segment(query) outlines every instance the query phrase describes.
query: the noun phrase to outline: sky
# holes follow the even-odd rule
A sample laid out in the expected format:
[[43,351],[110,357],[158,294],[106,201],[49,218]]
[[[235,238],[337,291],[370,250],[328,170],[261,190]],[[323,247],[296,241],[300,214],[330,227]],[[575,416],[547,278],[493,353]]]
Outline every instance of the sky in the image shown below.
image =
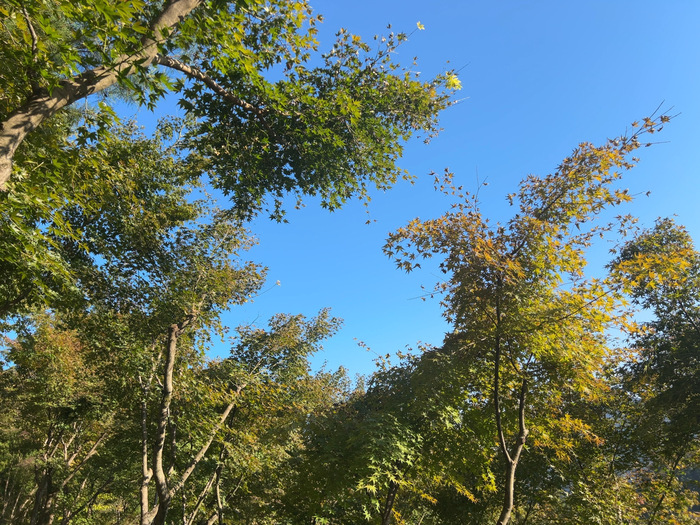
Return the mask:
[[479,190],[482,212],[493,220],[508,221],[512,211],[505,198],[527,174],[547,175],[582,141],[597,143],[624,133],[630,123],[652,113],[659,105],[675,117],[655,139],[661,142],[639,152],[640,164],[623,179],[631,193],[641,195],[622,211],[638,216],[643,226],[651,226],[657,217],[674,216],[696,239],[700,239],[698,167],[700,160],[700,3],[695,0],[535,1],[311,0],[312,6],[325,17],[319,37],[322,51],[332,47],[335,32],[342,27],[368,41],[376,34],[385,34],[390,22],[394,31],[413,32],[419,22],[425,27],[396,51],[395,60],[408,66],[417,55],[419,72],[426,80],[449,69],[458,69],[461,82],[460,102],[442,113],[442,133],[427,146],[420,140],[407,144],[401,166],[417,176],[416,184],[400,183],[388,193],[374,193],[368,211],[355,202],[331,214],[310,202],[303,210],[289,212],[287,225],[259,218],[250,227],[260,242],[248,256],[268,267],[268,284],[253,302],[226,314],[223,321],[231,326],[252,323],[262,326],[277,312],[312,316],[325,306],[345,321],[342,329],[313,360],[314,366],[345,367],[352,374],[371,374],[375,358],[424,343],[439,345],[449,326],[444,322],[438,300],[421,301],[422,286],[431,287],[440,277],[431,267],[409,274],[399,270],[381,251],[388,234],[414,218],[429,219],[446,212],[450,202],[434,192],[429,172],[450,169],[469,192]]

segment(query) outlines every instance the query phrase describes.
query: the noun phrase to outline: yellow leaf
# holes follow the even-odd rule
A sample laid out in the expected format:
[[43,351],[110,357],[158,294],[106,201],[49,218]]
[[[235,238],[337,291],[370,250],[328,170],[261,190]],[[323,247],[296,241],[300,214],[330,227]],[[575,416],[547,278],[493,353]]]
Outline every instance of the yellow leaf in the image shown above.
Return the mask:
[[424,30],[425,28],[423,24],[419,21],[418,20],[417,25],[418,30]]
[[461,90],[462,84],[461,86],[461,82],[455,74],[449,73],[446,80],[446,84],[445,84],[448,89],[457,90]]

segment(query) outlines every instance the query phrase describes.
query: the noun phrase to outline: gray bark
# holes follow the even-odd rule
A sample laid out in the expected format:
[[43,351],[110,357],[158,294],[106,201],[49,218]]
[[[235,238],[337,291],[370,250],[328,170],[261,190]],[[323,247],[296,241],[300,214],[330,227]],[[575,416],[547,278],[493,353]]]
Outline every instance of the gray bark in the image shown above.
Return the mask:
[[[238,397],[246,385],[239,385],[232,399],[219,418],[206,441],[182,473],[178,482],[174,486],[169,486],[167,473],[164,467],[163,456],[173,390],[173,373],[177,350],[178,338],[186,327],[193,321],[195,317],[190,317],[184,323],[171,325],[168,334],[163,381],[163,390],[157,429],[154,444],[152,473],[158,498],[157,502],[151,510],[142,514],[142,523],[146,525],[165,525],[170,504],[174,496],[180,492],[189,478],[208,451],[218,432],[224,424],[238,401]],[[142,485],[142,499],[146,490]]]

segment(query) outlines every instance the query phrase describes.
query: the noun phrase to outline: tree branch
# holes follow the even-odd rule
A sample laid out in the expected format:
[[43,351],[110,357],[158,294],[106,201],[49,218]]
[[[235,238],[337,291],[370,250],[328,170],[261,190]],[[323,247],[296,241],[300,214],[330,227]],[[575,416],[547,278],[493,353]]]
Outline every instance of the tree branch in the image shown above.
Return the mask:
[[223,412],[214,428],[212,429],[208,440],[200,449],[187,468],[183,473],[178,483],[173,488],[171,491],[171,496],[177,493],[182,488],[189,477],[193,472],[198,464],[205,455],[216,436],[218,432],[224,424],[226,420],[238,401],[238,397],[246,385],[245,384],[236,388],[235,396]]
[[184,520],[185,521],[184,525],[192,525],[196,517],[203,502],[213,486],[215,481],[219,478],[225,457],[226,457],[226,447],[222,447],[219,457],[219,461],[217,466],[198,498],[193,510],[189,518]]
[[172,57],[158,54],[154,58],[152,63],[173,69],[181,72],[190,78],[201,81],[215,93],[234,105],[238,106],[245,110],[258,116],[262,116],[267,112],[249,103],[227,90],[219,84],[210,76],[198,68],[184,63]]
[[493,385],[494,407],[499,445],[502,452],[507,463],[511,465],[512,461],[505,439],[502,423],[500,404],[500,363],[501,357],[500,322],[501,316],[500,307],[500,303],[497,297],[496,310],[496,331],[494,347],[494,381]]
[[38,49],[38,37],[37,35],[25,6],[22,3],[22,13],[24,17],[27,28],[30,34],[32,43],[31,47],[32,55],[32,67],[29,67],[27,73],[33,92],[37,92],[39,88],[38,78],[37,72],[33,66],[36,65]]
[[103,440],[107,437],[108,433],[109,432],[105,431],[100,436],[91,448],[83,459],[64,480],[61,484],[59,491],[62,491],[78,472],[92,456],[94,456],[99,446]]
[[168,0],[162,10],[151,24],[149,34],[142,38],[140,51],[134,54],[121,56],[112,64],[98,67],[61,82],[50,92],[40,92],[31,97],[27,103],[11,113],[3,123],[0,132],[0,191],[4,190],[12,172],[12,160],[17,149],[26,137],[46,120],[60,110],[76,101],[103,90],[115,84],[121,75],[127,75],[137,64],[141,67],[146,67],[152,64],[158,53],[158,45],[165,41],[172,28],[200,4],[203,0]]
[[172,495],[168,488],[167,477],[163,467],[163,454],[167,429],[167,425],[172,397],[173,389],[173,373],[177,347],[178,338],[180,334],[180,328],[176,323],[169,327],[167,346],[160,414],[158,421],[158,426],[156,434],[154,447],[153,474],[159,499],[159,507],[163,506],[167,507]]

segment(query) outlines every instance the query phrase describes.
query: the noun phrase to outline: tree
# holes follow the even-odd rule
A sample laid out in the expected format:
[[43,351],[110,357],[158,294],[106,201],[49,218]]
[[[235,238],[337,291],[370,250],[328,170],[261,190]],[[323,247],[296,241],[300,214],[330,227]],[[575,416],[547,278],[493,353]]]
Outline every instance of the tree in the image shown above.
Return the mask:
[[[370,184],[384,189],[408,174],[397,166],[403,142],[416,133],[436,134],[438,112],[450,104],[449,96],[458,83],[450,72],[425,83],[393,62],[391,54],[408,37],[393,32],[375,49],[342,29],[332,50],[316,59],[315,18],[305,2],[168,0],[158,3],[60,0],[0,1],[0,58],[8,64],[0,75],[0,206],[1,318],[17,328],[39,309],[52,308],[60,334],[76,333],[80,348],[100,349],[115,357],[110,361],[96,350],[88,352],[93,365],[111,363],[127,377],[119,387],[129,424],[119,436],[140,452],[140,522],[164,524],[176,498],[197,486],[204,498],[225,479],[222,465],[233,462],[222,439],[247,387],[235,376],[223,377],[230,364],[205,366],[201,353],[208,337],[220,331],[219,312],[248,299],[261,284],[264,272],[256,264],[237,264],[234,254],[249,243],[240,223],[264,210],[281,220],[286,197],[319,196],[324,207],[335,209],[354,196],[366,199]],[[167,90],[178,93],[186,122],[165,121],[151,140],[139,135],[134,126],[119,124],[110,96],[119,95],[152,107]],[[200,184],[211,184],[232,198],[232,209],[222,214],[189,193]],[[214,448],[220,454],[208,486],[195,485],[198,470]],[[36,522],[54,521],[55,497],[38,498]],[[322,321],[307,331],[293,352],[309,351],[319,339]],[[299,371],[303,359],[285,354],[277,359],[308,383],[313,382]],[[200,431],[185,450],[176,437],[178,425]],[[202,418],[193,417],[183,400],[190,396],[202,399]],[[97,496],[120,494],[131,480],[127,474]],[[182,520],[196,517],[198,503],[181,511]],[[222,516],[226,506],[217,499],[216,516]],[[85,111],[73,103],[84,100]]]
[[[87,316],[99,316],[117,321],[120,330],[129,332],[133,347],[125,349],[135,354],[130,367],[132,384],[139,395],[140,412],[137,419],[141,426],[140,451],[142,467],[141,496],[141,522],[163,524],[174,496],[180,494],[187,481],[207,453],[216,435],[235,406],[238,394],[235,387],[227,386],[215,396],[226,401],[214,418],[199,422],[205,435],[181,472],[173,479],[174,459],[167,457],[167,451],[176,454],[168,437],[174,425],[171,415],[178,370],[185,369],[183,381],[187,386],[188,367],[197,367],[201,350],[197,348],[214,332],[220,331],[219,318],[221,311],[233,305],[245,302],[261,285],[264,273],[253,263],[239,264],[234,255],[250,245],[244,231],[231,222],[215,215],[206,224],[176,227],[157,245],[149,247],[149,252],[157,256],[155,264],[133,266],[130,249],[124,249],[112,258],[103,261],[99,272],[86,273],[86,281],[92,291]],[[150,502],[148,495],[152,485],[158,496],[156,503]],[[83,324],[84,320],[74,313],[76,323]],[[127,247],[128,236],[120,241]],[[193,388],[195,384],[191,378],[188,385]]]
[[3,522],[40,524],[52,522],[57,513],[67,521],[109,484],[108,477],[95,477],[94,461],[109,462],[105,458],[97,459],[105,444],[117,434],[121,425],[119,410],[125,408],[114,399],[103,395],[104,387],[111,377],[103,375],[108,370],[99,370],[90,356],[90,350],[75,332],[58,329],[48,318],[38,318],[34,332],[24,334],[11,344],[7,356],[13,366],[3,370],[1,377],[2,393],[0,400],[4,417],[0,431],[5,445],[1,477],[5,488],[2,498],[6,503],[2,514]]
[[[50,307],[64,311],[84,308],[84,301],[100,291],[94,273],[118,259],[135,273],[139,267],[148,268],[161,262],[167,237],[178,227],[204,213],[205,202],[189,197],[196,184],[196,172],[174,153],[182,144],[180,133],[186,123],[173,119],[161,121],[153,136],[146,138],[132,121],[115,126],[99,147],[88,144],[61,150],[71,165],[64,170],[70,188],[64,188],[69,197],[56,189],[38,185],[25,195],[3,193],[3,212],[0,221],[0,320],[28,312],[35,308]],[[34,155],[35,170],[45,172],[44,166],[50,162],[44,152]]]
[[605,209],[632,199],[625,190],[613,187],[622,175],[614,170],[632,168],[631,154],[640,146],[639,137],[654,132],[669,118],[663,115],[657,120],[645,119],[635,135],[614,139],[599,147],[584,142],[548,177],[528,176],[508,199],[520,209],[508,223],[491,225],[480,213],[477,199],[452,186],[449,172],[443,185],[463,199],[448,213],[436,220],[413,221],[390,236],[384,251],[396,260],[398,267],[410,271],[419,266],[415,257],[443,256],[440,266],[448,281],[436,285],[436,293],[444,293],[445,315],[455,328],[450,337],[450,352],[454,365],[468,372],[466,384],[458,385],[474,397],[473,408],[491,410],[493,431],[504,467],[501,473],[503,503],[496,521],[501,525],[508,523],[514,508],[516,472],[527,444],[554,447],[566,456],[570,448],[569,440],[556,437],[587,429],[584,422],[565,413],[562,398],[570,390],[593,400],[604,387],[599,374],[610,354],[604,332],[618,320],[619,288],[607,280],[584,277],[585,251],[594,238],[616,228],[624,228],[630,218],[621,216],[606,224],[593,222]]
[[[320,195],[327,207],[336,208],[353,195],[366,195],[368,181],[385,188],[403,174],[394,164],[401,152],[401,141],[418,131],[435,133],[437,113],[448,105],[450,73],[423,84],[414,75],[400,72],[389,55],[407,36],[393,33],[375,55],[358,37],[341,30],[336,46],[322,57],[320,66],[309,67],[312,52],[317,50],[315,18],[306,2],[170,0],[162,4],[133,3],[113,5],[109,2],[88,0],[80,2],[5,2],[1,9],[6,18],[3,55],[10,60],[9,69],[17,74],[3,79],[7,84],[0,144],[0,187],[6,186],[22,169],[21,145],[30,134],[70,104],[117,84],[142,102],[152,104],[169,88],[181,94],[181,106],[204,119],[196,132],[200,160],[217,185],[229,193],[242,214],[258,211],[264,194],[269,191],[278,199],[273,211],[280,212],[279,198],[289,192]],[[99,127],[82,130],[85,137],[100,139]],[[14,176],[10,161],[19,154]],[[111,108],[103,103],[103,113],[109,116]],[[14,184],[9,191],[25,191]]]
[[654,319],[641,325],[641,329],[632,333],[634,346],[642,352],[642,359],[630,365],[629,372],[630,388],[634,383],[649,385],[653,396],[645,400],[649,408],[662,413],[668,438],[677,443],[691,443],[697,438],[700,426],[695,407],[700,391],[700,371],[698,357],[700,338],[700,257],[686,231],[669,219],[658,220],[654,228],[643,232],[623,246],[618,256],[611,266],[615,274],[622,279],[636,304],[654,314]]
[[[123,482],[123,477],[102,461],[100,470],[93,470],[94,456],[115,458],[103,450],[110,440],[124,438],[124,428],[116,432],[114,423],[101,423],[100,417],[109,422],[114,410],[123,415],[125,407],[114,400],[129,400],[126,377],[114,377],[119,370],[126,376],[135,370],[127,358],[134,350],[132,334],[120,332],[106,314],[95,320],[107,308],[118,318],[143,306],[156,285],[162,284],[153,268],[165,272],[173,269],[172,235],[186,223],[202,213],[201,203],[186,200],[191,175],[182,163],[168,154],[168,127],[175,129],[177,124],[169,121],[151,140],[136,133],[133,125],[118,126],[98,151],[93,147],[84,147],[74,158],[75,185],[92,187],[92,199],[79,190],[75,193],[82,197],[69,203],[55,197],[63,205],[49,213],[50,222],[44,220],[43,209],[34,209],[35,198],[8,202],[12,208],[2,219],[4,255],[0,285],[4,298],[2,318],[14,316],[12,326],[22,337],[9,354],[8,377],[22,377],[25,368],[31,378],[42,361],[32,357],[33,348],[44,348],[42,358],[49,364],[70,358],[77,369],[90,371],[71,380],[72,373],[58,372],[50,380],[89,393],[86,412],[67,407],[45,412],[35,430],[46,433],[46,450],[35,451],[46,466],[37,491],[31,521],[43,523],[53,521],[57,509],[73,514],[110,485],[110,492],[115,492],[113,475]],[[79,452],[91,438],[84,428],[104,428],[87,465],[76,463],[64,449],[65,465],[56,466],[61,442],[71,443]],[[5,401],[14,409],[21,409],[23,396],[20,391],[11,388]],[[84,482],[96,491],[78,498],[72,484]],[[36,311],[51,305],[55,310],[48,321]],[[102,174],[108,174],[109,184],[90,185]],[[44,327],[47,321],[57,335],[47,339]],[[72,341],[69,354],[55,340]],[[66,223],[81,233],[76,235],[66,231]],[[139,327],[142,334],[153,327],[145,323]],[[64,412],[71,414],[70,426],[62,418]],[[66,506],[67,498],[76,496],[74,506]],[[58,401],[44,398],[41,402],[50,406]],[[71,473],[71,466],[80,465],[80,472]],[[23,381],[21,390],[32,391]],[[120,336],[111,338],[110,329]],[[43,365],[48,374],[52,366]],[[70,472],[61,480],[62,472]]]
[[[423,348],[419,356],[405,355],[399,364],[390,367],[386,362],[369,378],[367,392],[357,389],[327,412],[320,412],[311,417],[305,434],[304,450],[296,460],[303,466],[295,484],[289,488],[285,501],[290,522],[341,523],[464,523],[464,508],[458,517],[449,516],[450,500],[473,502],[483,495],[493,492],[493,481],[487,466],[490,452],[481,439],[474,439],[475,421],[462,411],[467,404],[461,382],[448,380],[460,374],[439,349]],[[467,520],[477,522],[482,521],[473,513]],[[465,432],[464,421],[470,421],[470,430]],[[330,478],[326,472],[336,473]]]
[[[347,399],[341,400],[328,410],[312,414],[305,432],[303,452],[296,459],[299,465],[299,475],[285,497],[285,507],[291,522],[332,523],[338,522],[357,523],[366,522],[391,523],[397,511],[397,496],[399,492],[412,491],[412,481],[421,440],[420,427],[414,420],[416,415],[410,411],[411,388],[408,383],[410,376],[407,367],[373,375],[373,379],[378,381],[366,392],[353,392]],[[379,385],[380,375],[385,379],[384,385]],[[328,472],[337,473],[329,478]],[[390,387],[388,375],[393,379]]]
[[611,359],[602,375],[607,387],[595,400],[569,393],[562,401],[566,404],[564,412],[585,423],[587,428],[556,438],[569,440],[569,452],[563,455],[557,447],[529,447],[522,459],[516,482],[518,501],[512,517],[513,523],[596,523],[612,525],[622,523],[696,523],[691,509],[697,498],[687,477],[689,467],[697,464],[697,457],[688,450],[683,458],[666,454],[659,434],[663,432],[663,425],[640,401],[643,389],[631,389],[620,369],[630,362],[625,359]]
[[[231,197],[233,216],[246,219],[266,208],[278,220],[283,216],[283,197],[317,195],[328,209],[335,209],[354,196],[366,199],[370,184],[386,188],[407,174],[397,166],[403,142],[416,133],[436,134],[438,113],[450,104],[449,96],[459,84],[450,72],[424,83],[392,61],[392,53],[407,35],[391,33],[376,50],[342,29],[333,50],[314,59],[316,22],[305,2],[171,0],[163,3],[114,3],[101,0],[1,2],[0,56],[6,65],[0,78],[0,173],[1,239],[0,316],[7,318],[35,304],[57,307],[56,301],[75,291],[76,275],[66,252],[56,248],[67,239],[83,250],[90,241],[74,213],[95,217],[116,193],[130,191],[128,177],[143,177],[137,170],[170,171],[172,179],[159,178],[162,192],[181,196],[184,188],[206,180]],[[169,123],[170,136],[159,135],[149,142],[155,153],[132,160],[125,152],[146,145],[133,126],[118,124],[112,101],[117,94],[153,106],[168,89],[177,93],[188,116],[185,123]],[[84,111],[72,103],[82,99],[91,104]]]
[[659,219],[653,228],[642,232],[624,245],[610,266],[614,275],[622,282],[635,304],[653,314],[652,320],[641,324],[631,332],[631,342],[640,355],[624,369],[624,384],[626,389],[636,394],[639,410],[644,415],[633,425],[636,440],[654,445],[648,448],[650,468],[656,468],[663,480],[661,494],[647,516],[648,523],[663,521],[664,502],[667,506],[678,492],[684,471],[695,462],[700,451],[697,446],[700,426],[696,408],[700,392],[700,256],[686,230],[669,219]]
[[[0,405],[2,409],[0,475],[3,498],[2,518],[8,523],[64,523],[82,519],[95,523],[112,523],[118,520],[156,522],[160,513],[184,523],[231,521],[242,514],[270,524],[280,510],[278,500],[295,472],[289,459],[300,450],[300,435],[310,414],[333,403],[343,384],[343,372],[311,374],[307,358],[337,328],[339,321],[323,311],[315,319],[280,314],[270,321],[268,330],[241,327],[230,357],[219,361],[206,359],[196,347],[191,331],[179,340],[171,380],[167,379],[168,363],[142,346],[148,334],[137,333],[126,318],[101,312],[82,320],[78,329],[66,329],[65,322],[48,318],[37,320],[37,326],[13,342],[7,357],[12,364],[0,376]],[[166,499],[148,497],[154,486],[154,466],[160,464],[167,487]],[[166,440],[159,441],[166,388],[172,388],[167,413]],[[168,342],[162,335],[156,345]]]
[[278,315],[269,320],[268,328],[239,327],[229,358],[210,365],[207,375],[235,383],[241,390],[237,405],[217,443],[218,461],[210,466],[208,482],[209,494],[200,491],[201,510],[212,522],[253,521],[260,523],[280,523],[285,515],[281,501],[297,473],[295,458],[301,452],[308,419],[315,413],[328,409],[342,394],[346,381],[344,371],[311,373],[308,358],[311,352],[318,350],[322,341],[334,333],[340,321],[324,309],[315,318],[307,319],[300,315]]

